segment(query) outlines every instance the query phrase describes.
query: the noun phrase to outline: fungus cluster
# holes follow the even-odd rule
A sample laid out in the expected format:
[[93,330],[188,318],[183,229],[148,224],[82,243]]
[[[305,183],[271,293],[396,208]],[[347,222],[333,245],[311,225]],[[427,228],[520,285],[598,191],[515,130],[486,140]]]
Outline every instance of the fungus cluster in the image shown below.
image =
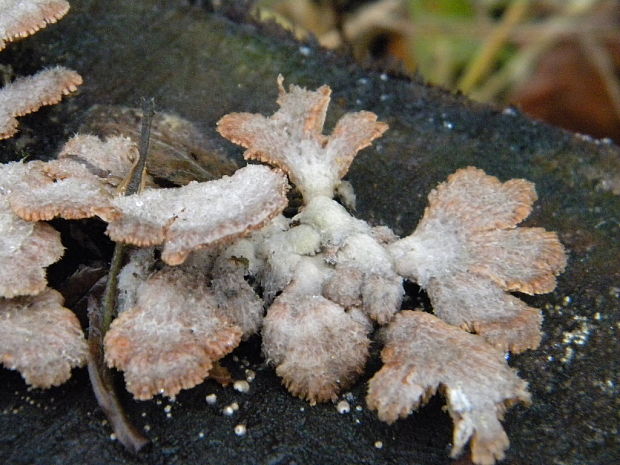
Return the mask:
[[[19,370],[29,385],[44,388],[63,383],[70,377],[71,368],[85,364],[87,348],[78,320],[70,310],[64,307],[61,294],[47,286],[45,268],[60,259],[64,252],[59,233],[46,223],[24,220],[13,212],[10,205],[12,196],[29,195],[30,183],[45,183],[45,176],[39,170],[41,161],[27,164],[15,163],[0,165],[0,360],[7,368]],[[0,89],[0,140],[14,135],[17,130],[17,117],[35,111],[42,106],[57,103],[63,95],[74,91],[81,82],[81,77],[73,71],[60,67],[40,71],[31,77],[20,77]],[[9,42],[32,34],[49,23],[55,22],[67,12],[69,5],[66,1],[50,0],[18,1],[0,0],[0,51]]]
[[[123,196],[124,183],[136,165],[137,145],[127,138],[78,135],[66,143],[55,160],[0,165],[0,261],[0,359],[6,367],[19,370],[32,387],[50,387],[68,379],[72,367],[84,364],[87,348],[78,322],[72,312],[62,306],[62,297],[45,283],[45,267],[58,260],[64,251],[57,232],[43,221],[56,217],[75,219],[97,216],[108,223],[107,234],[115,241],[135,246],[119,276],[118,315],[104,338],[105,362],[124,372],[127,389],[138,399],[149,399],[158,394],[173,396],[202,382],[221,359],[251,334],[261,333],[264,355],[290,392],[313,403],[334,400],[364,372],[374,328],[384,326],[383,366],[370,381],[367,403],[388,424],[406,416],[441,389],[454,424],[453,457],[470,442],[473,463],[489,465],[502,458],[509,442],[500,422],[507,407],[516,402],[530,402],[526,384],[507,363],[503,351],[519,352],[539,346],[541,313],[508,292],[550,293],[567,260],[556,233],[516,226],[529,215],[536,195],[533,185],[525,180],[502,182],[474,167],[460,169],[430,193],[428,206],[416,230],[406,238],[398,238],[387,226],[373,226],[355,217],[334,198],[337,192],[353,192],[343,179],[357,153],[388,129],[373,113],[363,111],[342,116],[329,136],[322,133],[331,91],[326,85],[313,92],[291,84],[288,91],[279,77],[279,109],[271,116],[243,113],[226,114],[218,123],[219,134],[246,149],[243,157],[270,165],[249,165],[219,179],[163,189],[148,175],[141,193]],[[14,117],[57,99],[47,95],[25,109],[13,97],[22,83],[15,83],[0,91],[0,134],[10,135],[15,128]],[[429,295],[434,313],[402,309],[404,279],[418,283]],[[27,32],[58,18],[66,1],[30,1],[30,8],[48,15],[25,26]],[[304,201],[295,216],[285,217],[289,181],[300,191]],[[19,35],[0,21],[0,38],[6,42]],[[25,3],[0,1],[0,12]],[[71,78],[57,94],[79,83]]]

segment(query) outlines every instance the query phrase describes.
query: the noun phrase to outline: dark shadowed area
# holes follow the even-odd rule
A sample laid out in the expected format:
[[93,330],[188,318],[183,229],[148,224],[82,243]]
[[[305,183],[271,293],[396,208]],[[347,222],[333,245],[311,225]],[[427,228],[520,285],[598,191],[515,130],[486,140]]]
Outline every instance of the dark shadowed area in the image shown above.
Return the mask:
[[[16,138],[0,143],[2,161],[26,156],[47,158],[83,124],[87,110],[96,104],[137,106],[141,96],[155,97],[159,109],[186,117],[206,133],[214,150],[240,161],[241,150],[217,135],[214,122],[229,111],[272,113],[276,106],[276,75],[283,74],[287,82],[314,88],[326,83],[334,90],[327,127],[346,111],[371,110],[391,129],[355,160],[348,177],[357,192],[357,214],[373,224],[387,224],[399,235],[411,232],[421,215],[430,189],[457,169],[472,164],[503,180],[522,177],[535,182],[540,200],[526,223],[557,231],[569,254],[569,264],[552,294],[522,299],[544,311],[544,336],[540,349],[510,358],[510,363],[530,385],[534,405],[509,409],[505,423],[511,442],[504,464],[620,464],[618,389],[620,367],[618,341],[620,297],[620,149],[608,143],[580,137],[528,119],[517,110],[492,108],[406,78],[363,69],[348,58],[297,42],[276,28],[243,23],[239,14],[212,13],[181,1],[144,0],[129,2],[73,0],[71,12],[61,21],[25,41],[10,45],[0,56],[17,74],[27,74],[53,63],[75,68],[86,80],[78,95],[21,120],[21,132]],[[76,370],[68,384],[48,391],[28,390],[18,374],[0,368],[0,464],[299,464],[469,464],[467,455],[454,462],[448,458],[452,425],[438,397],[422,410],[391,426],[378,421],[365,405],[366,382],[379,367],[377,343],[365,375],[350,392],[351,412],[341,415],[331,403],[312,407],[287,393],[271,368],[262,365],[259,339],[250,340],[224,362],[238,379],[250,368],[257,373],[249,393],[240,393],[209,380],[192,390],[182,392],[173,403],[166,399],[135,403],[118,383],[129,415],[154,443],[136,458],[129,455],[110,436],[110,430],[91,392],[86,369]],[[225,416],[221,409],[235,401],[240,408],[233,416]],[[248,428],[244,437],[234,434],[238,423]],[[217,394],[215,405],[205,402],[206,394]],[[72,256],[69,267],[81,260]]]

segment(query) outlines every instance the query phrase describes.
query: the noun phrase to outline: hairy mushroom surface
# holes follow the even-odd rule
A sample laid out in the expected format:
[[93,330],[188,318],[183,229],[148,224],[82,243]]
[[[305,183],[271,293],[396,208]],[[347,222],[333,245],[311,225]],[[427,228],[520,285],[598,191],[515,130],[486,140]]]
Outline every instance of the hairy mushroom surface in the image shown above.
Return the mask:
[[18,216],[29,221],[50,220],[57,216],[66,219],[89,218],[103,211],[110,210],[112,199],[116,196],[117,188],[130,171],[137,156],[137,148],[131,140],[121,137],[111,137],[104,141],[94,136],[84,135],[76,135],[64,145],[57,159],[45,163],[39,162],[27,164],[31,167],[30,174],[36,177],[36,183],[31,180],[29,189],[14,189],[8,197],[11,207]]
[[323,270],[311,259],[306,258],[297,266],[296,277],[270,307],[263,323],[263,351],[268,361],[276,366],[276,371],[289,391],[296,396],[306,399],[312,403],[334,400],[339,392],[349,386],[363,371],[366,362],[370,342],[367,335],[372,327],[364,315],[353,312],[346,312],[344,308],[320,295],[321,286],[324,281]]
[[105,337],[105,359],[108,365],[123,370],[127,388],[137,399],[149,399],[158,394],[174,396],[182,389],[188,389],[202,382],[206,377],[216,361],[233,350],[241,340],[242,330],[227,319],[218,308],[217,300],[208,286],[204,273],[183,267],[166,267],[151,275],[137,290],[135,306],[115,319]]
[[284,89],[282,76],[278,76],[279,93],[278,102],[280,109],[269,118],[259,114],[241,113],[232,113],[225,116],[218,122],[218,131],[225,137],[235,143],[247,148],[244,157],[250,160],[259,160],[282,169],[302,193],[306,201],[317,195],[323,195],[331,198],[342,177],[346,174],[357,152],[370,145],[372,141],[383,134],[388,128],[387,124],[377,121],[377,116],[373,113],[365,111],[345,114],[339,121],[329,137],[322,134],[326,113],[330,100],[331,89],[325,85],[313,92],[291,84],[288,92]]
[[31,164],[25,164],[17,162],[7,164],[0,165],[0,296],[9,298],[21,295],[32,295],[37,294],[45,289],[47,285],[45,268],[60,259],[64,252],[59,233],[48,224],[28,222],[18,217],[11,211],[7,197],[17,190],[29,190],[30,182],[37,183],[36,175],[31,176]]
[[71,368],[81,366],[86,362],[87,346],[78,320],[70,310],[62,306],[64,297],[58,292],[48,288],[35,296],[21,297],[10,299],[0,298],[0,361],[5,367],[19,371],[30,386],[41,388],[47,388],[61,384],[71,377]]
[[7,42],[26,37],[33,34],[50,23],[54,23],[64,16],[70,8],[69,2],[62,0],[0,0],[0,51],[4,48]]
[[503,291],[518,291],[530,294],[549,292],[555,288],[555,277],[565,268],[566,258],[563,247],[556,234],[540,228],[515,227],[531,212],[531,204],[537,197],[532,183],[517,179],[503,183],[479,169],[469,167],[457,171],[429,194],[429,204],[420,223],[411,235],[388,246],[399,274],[416,281],[428,291],[435,314],[449,323],[481,334],[492,344],[502,349],[517,352],[538,346],[540,339],[540,312]]
[[114,212],[99,212],[109,223],[107,233],[113,240],[143,246],[164,244],[162,258],[167,264],[176,265],[182,263],[193,250],[233,240],[263,226],[282,211],[287,203],[288,184],[285,175],[264,166],[250,165],[240,169],[231,176],[208,182],[194,183],[175,189],[147,189],[139,194],[114,198],[112,204]]
[[16,118],[38,110],[41,106],[54,104],[59,102],[62,96],[74,91],[83,82],[81,77],[77,72],[58,66],[43,70],[32,76],[18,78],[4,87],[0,91],[0,139],[11,137],[17,132],[18,123]]
[[507,406],[519,401],[529,403],[530,399],[526,384],[507,364],[502,353],[486,343],[482,337],[467,333],[447,324],[433,315],[418,311],[403,311],[396,316],[387,329],[386,344],[382,352],[383,367],[369,382],[367,401],[370,408],[377,411],[380,419],[390,423],[407,416],[425,402],[441,387],[446,398],[448,411],[454,423],[452,457],[457,457],[471,438],[472,461],[478,465],[491,465],[504,457],[504,453],[510,442],[500,422]]

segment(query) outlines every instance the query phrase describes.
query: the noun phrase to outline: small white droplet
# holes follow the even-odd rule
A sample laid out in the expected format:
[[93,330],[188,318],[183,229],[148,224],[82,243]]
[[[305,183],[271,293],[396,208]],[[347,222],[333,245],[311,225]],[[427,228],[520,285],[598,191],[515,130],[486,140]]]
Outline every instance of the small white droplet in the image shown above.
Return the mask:
[[250,388],[250,386],[248,382],[244,380],[239,380],[234,382],[233,387],[236,391],[244,393],[248,392]]
[[166,405],[164,408],[164,412],[169,413],[170,413],[172,408],[171,405]]
[[377,441],[374,443],[374,447],[378,449],[380,449],[384,446],[383,445],[382,441]]
[[388,79],[388,75],[386,73],[382,73],[380,76],[380,79],[383,81],[387,81]]
[[200,439],[204,438],[204,432],[200,431],[202,432],[199,432],[198,436]]
[[254,371],[250,369],[246,369],[245,371],[246,379],[248,382],[252,382],[255,378],[255,373]]
[[349,413],[350,411],[350,406],[349,402],[345,400],[341,400],[336,406],[337,411],[341,414]]
[[210,394],[205,397],[206,402],[210,405],[214,405],[217,401],[217,396],[214,394]]
[[111,434],[110,435],[110,440],[115,441],[117,438],[115,434],[113,433]]
[[356,411],[362,411],[363,409],[364,408],[360,405],[359,405],[357,406],[356,407]]
[[299,52],[304,56],[308,56],[311,54],[311,50],[309,47],[305,46],[301,46],[300,48],[299,46]]
[[238,402],[234,402],[229,405],[225,406],[222,410],[224,415],[228,416],[232,416],[239,408]]
[[245,435],[247,430],[245,425],[243,424],[239,424],[234,427],[234,431],[237,436],[243,436]]

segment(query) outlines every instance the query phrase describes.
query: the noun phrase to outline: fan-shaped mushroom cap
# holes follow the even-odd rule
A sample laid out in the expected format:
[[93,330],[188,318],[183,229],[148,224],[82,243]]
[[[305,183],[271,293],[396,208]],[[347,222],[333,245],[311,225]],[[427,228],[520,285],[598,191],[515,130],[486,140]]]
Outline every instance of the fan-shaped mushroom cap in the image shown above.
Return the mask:
[[365,111],[346,114],[339,120],[330,136],[322,135],[325,116],[330,99],[331,89],[325,85],[314,91],[310,91],[291,84],[288,93],[284,88],[281,75],[278,79],[279,93],[278,102],[280,109],[269,118],[259,114],[235,113],[224,116],[218,123],[218,130],[223,136],[247,149],[244,155],[245,159],[256,159],[282,169],[303,194],[306,201],[317,195],[323,195],[331,198],[340,180],[347,172],[351,163],[358,151],[370,145],[372,141],[383,134],[388,127],[385,123],[377,122],[375,114]]
[[263,350],[268,360],[275,365],[277,374],[283,378],[283,382],[290,392],[313,403],[335,399],[338,393],[350,385],[362,373],[368,354],[369,341],[367,335],[371,326],[360,321],[362,315],[353,315],[347,312],[340,306],[320,295],[321,284],[323,280],[322,272],[311,259],[304,259],[298,268],[295,279],[272,304],[263,323]]
[[[28,165],[17,162],[0,165],[0,296],[9,297],[37,294],[45,289],[47,284],[45,268],[60,259],[64,252],[59,233],[48,224],[27,222],[17,217],[10,209],[7,198],[15,188],[22,189],[25,178],[30,179],[30,169]],[[36,175],[31,179],[36,183]]]
[[503,351],[521,352],[527,349],[538,347],[541,339],[540,329],[542,321],[540,309],[530,307],[521,300],[505,292],[494,283],[471,274],[457,273],[430,282],[427,289],[435,314],[446,322],[466,330],[475,332],[482,336],[491,344]]
[[47,388],[61,384],[71,377],[71,369],[85,364],[88,349],[78,320],[70,310],[63,307],[63,297],[56,291],[48,288],[35,296],[6,299],[0,298],[0,362],[8,368],[18,370],[30,386],[41,388]]
[[20,77],[0,90],[0,139],[8,138],[16,133],[18,122],[15,118],[38,110],[41,106],[54,104],[59,102],[62,96],[74,91],[82,82],[81,76],[74,71],[59,66],[38,72],[34,76]]
[[444,391],[448,409],[454,423],[452,458],[458,456],[471,438],[472,461],[479,465],[491,465],[504,457],[504,452],[510,442],[500,422],[507,406],[519,401],[529,403],[530,399],[526,383],[507,365],[502,353],[488,345],[480,336],[469,334],[449,325],[427,313],[416,311],[404,311],[396,315],[388,328],[385,347],[382,352],[383,368],[370,380],[367,401],[370,408],[378,411],[379,418],[389,423],[407,416],[430,398],[439,387]]
[[56,22],[66,14],[70,7],[69,2],[62,0],[0,0],[0,51],[4,48],[8,42],[31,35],[48,24]]
[[121,137],[111,137],[104,141],[94,136],[84,135],[76,135],[65,144],[60,153],[59,158],[46,163],[38,162],[27,164],[30,168],[29,176],[23,180],[24,187],[17,189],[13,189],[9,197],[10,206],[18,216],[29,221],[50,220],[57,216],[67,219],[78,219],[92,217],[98,212],[111,210],[111,202],[116,193],[116,188],[127,175],[137,157],[137,148],[131,140]]
[[127,389],[138,399],[148,399],[159,393],[173,397],[182,389],[188,389],[202,382],[216,361],[233,350],[241,341],[242,330],[229,322],[218,309],[217,301],[208,287],[204,274],[190,273],[182,267],[166,267],[151,276],[138,289],[136,307],[124,312],[113,322],[105,337],[105,358],[108,365],[124,371]]
[[[78,134],[67,141],[62,148],[58,156],[58,160],[67,160],[83,166],[89,173],[96,176],[105,182],[116,187],[125,179],[138,157],[138,147],[130,138],[121,136],[112,136],[103,140],[96,136],[87,134]],[[45,166],[45,171],[48,175],[55,176],[61,179],[72,175],[76,176],[80,174],[71,171],[63,175],[62,171],[57,171],[57,167],[63,166],[62,164],[56,165],[52,163]],[[71,163],[70,167],[76,166]]]
[[182,263],[192,250],[230,241],[261,227],[281,212],[287,204],[286,192],[288,184],[284,175],[265,166],[250,165],[239,170],[232,176],[204,183],[192,183],[176,189],[148,189],[139,194],[115,198],[112,203],[115,212],[99,212],[109,223],[107,233],[113,240],[141,246],[164,244],[162,258],[167,264],[176,265]]
[[478,169],[470,167],[456,172],[429,194],[429,204],[416,230],[409,236],[389,245],[396,269],[403,276],[415,280],[428,291],[436,314],[452,324],[476,331],[485,336],[489,342],[503,349],[518,351],[537,347],[540,340],[540,312],[501,291],[517,291],[533,294],[553,291],[556,283],[555,278],[565,267],[566,256],[556,234],[540,228],[514,227],[528,215],[536,195],[532,184],[523,180],[511,180],[504,183]]

